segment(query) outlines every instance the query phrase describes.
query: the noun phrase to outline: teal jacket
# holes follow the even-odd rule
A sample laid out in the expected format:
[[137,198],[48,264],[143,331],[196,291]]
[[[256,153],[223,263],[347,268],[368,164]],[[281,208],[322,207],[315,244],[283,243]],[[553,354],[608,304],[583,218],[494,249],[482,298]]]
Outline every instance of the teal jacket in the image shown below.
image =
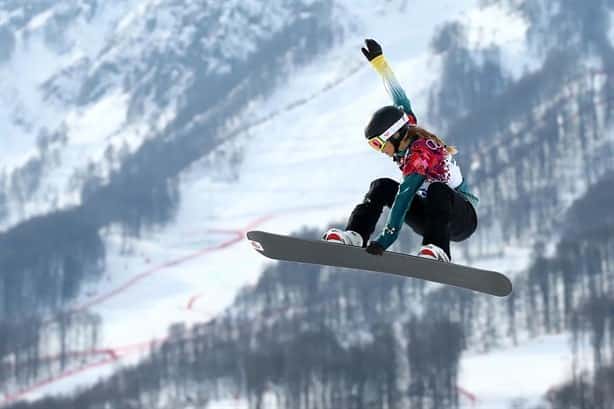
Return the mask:
[[[410,209],[412,201],[420,187],[426,179],[423,175],[416,173],[411,173],[404,177],[389,213],[385,228],[376,240],[385,250],[395,241],[404,222],[407,211]],[[378,73],[382,76],[386,90],[392,98],[394,105],[401,107],[407,113],[411,120],[415,120],[415,115],[413,112],[410,101],[388,64],[383,55],[371,60],[372,65]],[[463,179],[462,183],[454,189],[467,199],[476,209],[480,198],[472,193],[467,181]]]

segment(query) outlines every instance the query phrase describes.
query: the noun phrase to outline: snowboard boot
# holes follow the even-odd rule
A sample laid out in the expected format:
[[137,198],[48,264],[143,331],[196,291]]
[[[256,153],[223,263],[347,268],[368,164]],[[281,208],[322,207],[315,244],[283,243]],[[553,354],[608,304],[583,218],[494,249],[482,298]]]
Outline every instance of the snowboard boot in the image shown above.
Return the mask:
[[450,259],[443,249],[433,244],[422,245],[417,255],[420,257],[422,257],[449,263]]
[[337,243],[355,246],[362,247],[363,245],[363,238],[357,232],[350,230],[343,231],[343,230],[332,228],[322,235],[322,240]]

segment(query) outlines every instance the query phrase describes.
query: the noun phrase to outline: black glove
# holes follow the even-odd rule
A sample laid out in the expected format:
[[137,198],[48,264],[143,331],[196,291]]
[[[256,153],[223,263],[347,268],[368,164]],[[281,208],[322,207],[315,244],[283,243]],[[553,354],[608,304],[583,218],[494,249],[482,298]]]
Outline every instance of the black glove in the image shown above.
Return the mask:
[[382,49],[380,45],[375,40],[371,39],[367,39],[365,40],[366,48],[362,46],[361,50],[362,52],[368,60],[369,61],[371,61],[375,58],[381,55],[382,55]]
[[377,241],[370,241],[366,249],[367,252],[374,255],[382,255],[385,250]]

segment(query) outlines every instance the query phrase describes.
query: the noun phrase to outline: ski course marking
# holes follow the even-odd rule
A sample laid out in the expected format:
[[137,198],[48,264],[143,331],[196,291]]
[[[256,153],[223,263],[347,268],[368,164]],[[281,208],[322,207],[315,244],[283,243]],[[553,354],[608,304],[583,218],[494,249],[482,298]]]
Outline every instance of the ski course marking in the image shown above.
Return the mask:
[[193,308],[195,303],[198,299],[203,297],[203,294],[198,294],[193,296],[192,296],[189,301],[186,308],[187,310],[194,311]]
[[[68,370],[58,375],[39,381],[28,387],[13,393],[6,393],[4,402],[0,402],[0,405],[9,404],[27,395],[45,387],[93,369],[120,362],[124,357],[153,348],[167,341],[168,337],[157,339],[105,349],[95,349],[83,352],[79,351],[67,354],[73,357],[86,357],[92,355],[104,355],[105,357],[101,359],[73,369]],[[280,307],[268,311],[265,315],[265,319],[278,318],[289,312],[286,308]],[[473,407],[479,402],[476,395],[457,385],[458,392],[469,400]],[[203,297],[203,293],[191,298],[190,301],[194,301]],[[54,356],[43,359],[48,360],[59,360],[60,356]],[[245,326],[250,324],[246,322],[239,325]],[[214,317],[211,313],[207,318]]]
[[[329,207],[340,203],[298,207],[275,213],[271,213],[257,218],[247,225],[240,229],[211,229],[211,231],[226,233],[234,235],[234,237],[215,246],[204,248],[180,258],[172,260],[138,274],[114,289],[106,293],[93,298],[84,303],[70,309],[66,312],[73,313],[83,311],[100,304],[120,294],[147,278],[162,270],[173,267],[215,251],[220,251],[244,240],[246,232],[282,214],[290,214],[295,212]],[[123,357],[139,351],[143,345],[150,345],[164,341],[164,339],[146,341],[141,343],[113,348],[100,348],[87,351],[78,351],[69,355],[86,357],[102,353],[106,354],[107,358],[62,373],[37,382],[32,385],[13,393],[4,393],[5,401],[0,401],[0,405],[4,406],[40,389],[90,370],[117,362]],[[42,322],[48,324],[54,321],[50,318]],[[50,360],[58,360],[59,356],[46,358]]]
[[[166,262],[158,266],[136,275],[123,284],[110,291],[73,308],[68,311],[73,313],[83,311],[100,304],[123,292],[147,278],[160,271],[183,263],[214,251],[219,251],[229,247],[243,240],[247,231],[261,224],[274,217],[274,215],[266,215],[255,220],[242,229],[234,230],[224,230],[224,232],[233,233],[235,237],[223,242],[216,246],[204,248],[186,256]],[[114,363],[124,356],[138,351],[144,345],[150,345],[154,342],[162,342],[157,340],[153,340],[137,344],[115,348],[95,349],[88,351],[80,351],[69,354],[70,357],[87,357],[105,352],[108,357],[96,362],[87,364],[84,366],[73,369],[37,382],[30,386],[14,393],[4,393],[5,398],[1,405],[6,405],[42,388],[92,369]],[[60,356],[52,356],[45,359],[49,361],[58,360]],[[42,323],[49,323],[53,321],[49,319]],[[129,350],[133,352],[124,352]]]
[[267,215],[255,220],[242,229],[234,230],[227,230],[224,232],[231,232],[236,236],[213,247],[206,247],[188,255],[169,261],[138,274],[119,286],[108,292],[93,298],[82,304],[75,307],[70,310],[72,312],[78,312],[86,310],[92,307],[103,303],[108,300],[132,287],[141,281],[161,271],[184,263],[200,257],[207,254],[225,249],[245,239],[245,232],[273,218],[275,215]]
[[[12,393],[4,393],[4,401],[0,402],[0,405],[7,405],[25,397],[27,395],[45,387],[80,374],[93,369],[115,363],[119,361],[124,357],[152,347],[165,341],[165,339],[156,339],[140,343],[128,345],[111,349],[94,350],[82,352],[78,351],[70,354],[72,356],[83,356],[84,358],[90,355],[102,354],[107,356],[97,361],[92,362],[76,368],[68,370],[57,375],[38,381],[31,385],[25,388]],[[44,358],[49,361],[56,360],[60,360],[59,356]]]

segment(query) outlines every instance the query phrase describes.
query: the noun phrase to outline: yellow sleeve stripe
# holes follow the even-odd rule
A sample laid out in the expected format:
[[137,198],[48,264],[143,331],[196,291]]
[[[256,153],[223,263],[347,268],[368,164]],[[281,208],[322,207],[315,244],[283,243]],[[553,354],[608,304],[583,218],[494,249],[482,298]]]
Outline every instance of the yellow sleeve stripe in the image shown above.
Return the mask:
[[389,69],[389,67],[384,55],[380,55],[375,58],[370,62],[371,64],[378,73],[382,74]]

